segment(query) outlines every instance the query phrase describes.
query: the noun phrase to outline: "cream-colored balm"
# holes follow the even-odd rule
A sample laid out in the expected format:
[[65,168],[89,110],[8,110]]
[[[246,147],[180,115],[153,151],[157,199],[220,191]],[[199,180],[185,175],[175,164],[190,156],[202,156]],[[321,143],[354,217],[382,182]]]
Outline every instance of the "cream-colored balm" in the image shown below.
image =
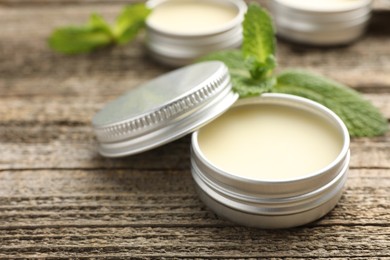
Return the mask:
[[211,1],[193,0],[171,0],[159,5],[155,8],[153,10],[147,21],[151,25],[161,30],[177,34],[178,33],[190,34],[203,33],[219,28],[233,20],[238,14],[238,10],[233,6],[226,4]]
[[233,175],[256,180],[283,180],[294,179],[309,175],[324,168],[333,162],[341,152],[343,143],[342,135],[338,131],[331,123],[316,115],[300,109],[285,106],[257,104],[258,105],[245,105],[232,108],[220,117],[204,127],[199,131],[198,141],[201,152],[211,164]]

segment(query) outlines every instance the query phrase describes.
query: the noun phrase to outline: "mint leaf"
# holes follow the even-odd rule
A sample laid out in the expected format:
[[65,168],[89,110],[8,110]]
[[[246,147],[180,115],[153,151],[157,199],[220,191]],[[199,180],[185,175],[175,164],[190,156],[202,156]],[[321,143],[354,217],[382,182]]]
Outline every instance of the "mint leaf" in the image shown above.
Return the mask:
[[211,53],[202,57],[198,61],[202,62],[203,61],[211,61],[216,60],[224,62],[226,66],[230,69],[230,73],[234,70],[238,70],[238,71],[243,73],[247,76],[250,76],[244,65],[244,60],[242,54],[240,50],[223,50],[225,51],[220,51]]
[[113,28],[113,33],[115,36],[117,43],[122,44],[126,43],[134,38],[137,34],[145,25],[145,21],[151,10],[147,8],[145,4],[135,4],[133,5],[129,5],[124,8],[121,13],[117,18],[116,22]]
[[357,92],[341,84],[326,78],[305,71],[295,70],[286,71],[277,76],[277,83],[271,91],[281,93],[286,93],[301,96],[318,102],[324,105],[336,113],[344,122],[349,130],[351,136],[358,137],[369,137],[381,135],[387,131],[388,127],[387,121],[375,107],[371,103],[367,101]]
[[234,91],[240,94],[240,98],[259,95],[266,92],[271,92],[286,93],[301,96],[323,104],[340,116],[347,126],[351,135],[357,137],[382,135],[387,131],[388,125],[387,121],[381,114],[372,104],[365,100],[355,91],[341,84],[317,75],[308,72],[295,70],[283,72],[275,78],[270,76],[276,64],[275,55],[275,42],[274,33],[271,20],[269,16],[262,8],[255,4],[251,4],[246,15],[243,25],[244,29],[244,39],[241,52],[237,50],[223,51],[210,54],[202,58],[201,61],[214,60],[222,61],[228,66]]
[[56,29],[52,34],[49,39],[49,46],[53,49],[61,53],[68,54],[72,54],[87,53],[92,51],[100,47],[108,45],[112,43],[112,39],[111,35],[101,28],[97,28],[90,26],[82,26],[78,27],[73,26]]
[[206,61],[217,60],[225,63],[225,64],[229,69],[233,90],[234,91],[239,94],[241,98],[259,95],[266,92],[269,92],[272,87],[276,81],[274,78],[271,78],[260,81],[253,79],[251,75],[245,65],[244,59],[240,50],[227,50],[213,53],[204,57],[199,61]]
[[109,35],[113,37],[111,28],[110,26],[104,19],[100,14],[94,13],[90,16],[88,23],[88,26],[95,29],[95,30],[99,30],[103,32],[106,32],[108,36]]
[[260,62],[253,57],[246,58],[245,65],[248,69],[250,73],[252,78],[256,80],[260,80],[260,81],[266,78],[271,75],[273,70],[276,66],[276,60],[274,56],[273,55],[269,55],[265,62]]
[[243,23],[243,37],[242,52],[251,75],[253,79],[262,79],[271,74],[273,69],[276,67],[275,50],[275,39],[271,16],[262,8],[257,4],[250,4]]
[[233,87],[233,91],[239,94],[240,98],[252,97],[257,96],[264,93],[270,92],[272,88],[276,83],[276,78],[272,77],[265,79],[260,82],[257,81],[250,78],[243,77],[237,76],[232,76],[232,79],[231,79]]
[[249,5],[243,24],[243,29],[244,41],[242,46],[242,50],[245,57],[251,56],[255,57],[257,61],[261,62],[265,62],[269,55],[275,55],[275,40],[274,31],[271,18],[267,12],[257,4],[253,3]]
[[109,25],[100,14],[93,14],[91,15],[87,24],[78,26],[69,26],[56,29],[51,35],[48,40],[49,46],[53,49],[61,53],[68,54],[88,53],[97,49],[103,47],[117,43],[122,44],[126,43],[133,39],[138,33],[140,29],[144,27],[146,18],[150,11],[144,4],[137,4],[126,6],[118,17],[114,26]]

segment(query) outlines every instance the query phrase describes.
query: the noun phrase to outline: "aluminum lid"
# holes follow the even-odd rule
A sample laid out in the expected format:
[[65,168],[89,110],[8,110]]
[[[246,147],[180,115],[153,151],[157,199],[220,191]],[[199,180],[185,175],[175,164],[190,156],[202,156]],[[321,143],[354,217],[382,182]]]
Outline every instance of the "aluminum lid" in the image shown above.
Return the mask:
[[94,116],[92,122],[95,133],[99,143],[99,153],[107,157],[118,157],[135,154],[152,149],[177,139],[194,131],[206,123],[222,114],[227,109],[238,99],[238,95],[233,92],[227,67],[222,62],[212,61],[188,66],[163,75],[155,79],[145,83],[129,91],[122,96],[106,105],[103,109]]

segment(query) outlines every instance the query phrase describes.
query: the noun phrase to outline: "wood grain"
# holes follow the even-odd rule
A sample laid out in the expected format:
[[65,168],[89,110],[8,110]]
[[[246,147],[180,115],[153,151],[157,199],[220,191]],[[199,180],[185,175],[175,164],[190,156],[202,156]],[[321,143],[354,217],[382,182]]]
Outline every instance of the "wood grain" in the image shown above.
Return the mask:
[[[135,169],[139,170],[146,169],[161,169],[168,170],[174,167],[181,169],[185,169],[189,167],[189,142],[182,142],[181,140],[176,142],[142,154],[126,158],[116,159],[109,159],[100,157],[97,152],[97,145],[94,143],[88,144],[55,142],[46,144],[4,144],[0,147],[0,151],[3,155],[0,161],[0,170],[5,169],[70,169],[74,168],[87,169],[105,169],[116,168]],[[361,142],[351,144],[352,156],[350,166],[354,168],[377,168],[390,169],[390,148],[388,142]]]
[[[135,156],[118,159],[103,158],[97,154],[97,144],[90,125],[91,118],[104,104],[129,89],[169,70],[148,58],[142,46],[142,37],[129,45],[101,50],[92,54],[76,56],[63,56],[48,49],[46,39],[54,27],[85,21],[91,12],[98,11],[111,21],[126,1],[88,0],[0,0],[0,233],[0,259],[53,258],[162,259],[176,258],[232,259],[255,258],[280,259],[390,259],[390,133],[380,137],[353,139],[351,146],[351,168],[345,191],[336,208],[323,218],[304,227],[282,230],[263,230],[242,227],[220,218],[206,208],[198,198],[190,172],[189,157],[189,136],[157,149]],[[279,70],[291,67],[301,67],[329,76],[360,91],[390,119],[390,14],[384,1],[377,1],[373,18],[367,34],[353,45],[335,48],[318,48],[294,45],[281,40],[278,44]]]
[[39,256],[92,256],[193,257],[205,254],[209,257],[227,257],[231,254],[252,257],[314,257],[320,255],[330,257],[389,257],[388,248],[390,244],[388,237],[390,230],[386,224],[389,220],[389,204],[388,188],[390,184],[390,177],[385,170],[351,170],[346,190],[337,207],[326,217],[305,227],[278,231],[269,231],[239,227],[220,219],[206,209],[196,196],[189,171],[137,171],[109,170],[87,171],[74,170],[66,171],[1,171],[0,176],[4,183],[0,196],[0,223],[9,223],[0,225],[1,252],[5,255],[16,251],[26,255],[39,252]]

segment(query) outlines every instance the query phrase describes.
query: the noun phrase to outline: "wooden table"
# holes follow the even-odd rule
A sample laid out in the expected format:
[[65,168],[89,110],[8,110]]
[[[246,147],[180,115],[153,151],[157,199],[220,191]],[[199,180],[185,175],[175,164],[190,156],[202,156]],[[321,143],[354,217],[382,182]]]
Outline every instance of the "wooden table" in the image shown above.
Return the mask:
[[[93,0],[83,2],[60,0],[0,0],[0,258],[42,258],[46,257],[109,258],[242,258],[246,257],[283,258],[384,258],[390,259],[390,134],[372,139],[354,139],[351,146],[352,157],[350,174],[343,197],[332,212],[320,220],[303,227],[284,230],[263,230],[242,227],[221,219],[208,210],[198,199],[190,172],[189,161],[189,136],[155,150],[123,159],[106,159],[99,156],[96,150],[97,146],[90,125],[91,118],[105,103],[131,88],[169,70],[148,59],[145,55],[140,40],[129,45],[80,56],[63,56],[48,50],[46,39],[54,27],[85,21],[92,11],[97,11],[112,19],[125,1]],[[375,11],[368,35],[350,47],[326,49],[299,47],[283,42],[278,43],[279,68],[302,67],[327,75],[360,91],[390,119],[390,11],[380,8]]]

